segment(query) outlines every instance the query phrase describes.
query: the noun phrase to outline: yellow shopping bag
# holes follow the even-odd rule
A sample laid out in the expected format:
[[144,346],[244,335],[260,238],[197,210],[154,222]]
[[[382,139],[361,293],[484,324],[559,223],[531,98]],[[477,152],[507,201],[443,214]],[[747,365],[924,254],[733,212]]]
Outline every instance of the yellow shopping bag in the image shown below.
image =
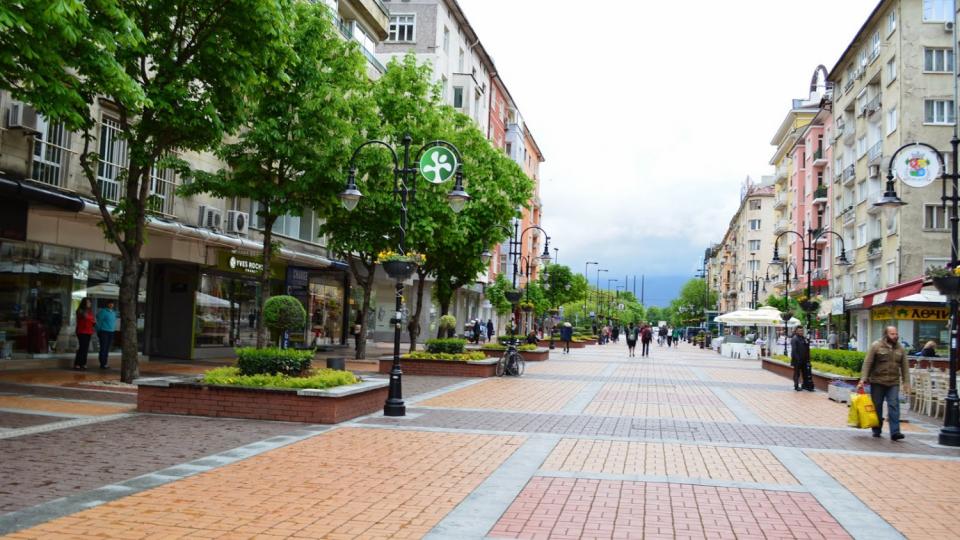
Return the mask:
[[851,394],[848,402],[849,406],[848,419],[848,427],[859,428],[859,417],[858,410],[854,403],[856,400],[857,394]]
[[[877,414],[871,397],[862,393],[851,395],[851,409],[856,409],[857,423],[856,427],[861,429],[879,427],[879,419]],[[853,418],[854,413],[852,411],[848,420]]]

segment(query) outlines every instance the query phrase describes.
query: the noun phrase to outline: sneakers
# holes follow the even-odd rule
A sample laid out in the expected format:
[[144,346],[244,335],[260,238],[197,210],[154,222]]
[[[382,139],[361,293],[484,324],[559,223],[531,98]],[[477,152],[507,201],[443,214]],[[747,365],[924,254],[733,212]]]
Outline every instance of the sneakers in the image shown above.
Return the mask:
[[898,432],[891,435],[891,440],[894,441],[898,441],[904,439],[905,437],[903,434]]
[[877,431],[873,431],[871,435],[875,438],[880,438],[881,436],[881,432]]

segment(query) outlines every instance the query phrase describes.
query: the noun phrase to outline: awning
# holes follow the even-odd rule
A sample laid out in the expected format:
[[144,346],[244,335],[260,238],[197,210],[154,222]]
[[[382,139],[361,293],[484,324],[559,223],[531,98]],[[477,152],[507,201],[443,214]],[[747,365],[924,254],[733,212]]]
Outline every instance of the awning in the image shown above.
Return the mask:
[[60,192],[51,187],[35,184],[29,181],[6,177],[0,177],[0,193],[4,196],[46,205],[74,212],[78,212],[84,208],[84,203],[82,199],[75,195]]
[[923,278],[921,277],[906,282],[900,283],[870,294],[864,295],[863,300],[863,307],[867,308],[892,302],[908,296],[920,293],[923,285]]

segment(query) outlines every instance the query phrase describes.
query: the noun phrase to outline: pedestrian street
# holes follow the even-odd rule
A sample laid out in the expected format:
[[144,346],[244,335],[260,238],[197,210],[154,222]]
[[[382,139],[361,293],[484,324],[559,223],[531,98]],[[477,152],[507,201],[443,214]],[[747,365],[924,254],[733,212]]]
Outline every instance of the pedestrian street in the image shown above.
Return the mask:
[[[390,419],[378,413],[333,426],[138,414],[46,432],[0,438],[0,452],[6,455],[26,443],[53,445],[85,440],[84,459],[100,459],[105,472],[111,460],[132,459],[141,450],[117,448],[111,440],[111,426],[163,439],[158,446],[166,457],[182,455],[183,461],[157,460],[155,470],[125,478],[105,476],[102,483],[90,482],[88,464],[76,464],[77,475],[87,471],[78,489],[45,490],[32,467],[3,467],[16,490],[3,489],[0,530],[16,538],[570,538],[954,538],[953,510],[960,502],[960,450],[935,445],[938,427],[929,420],[906,413],[905,439],[896,443],[846,426],[847,408],[818,392],[794,392],[790,380],[760,369],[759,361],[725,358],[683,342],[673,349],[652,344],[650,358],[629,358],[623,342],[553,353],[549,361],[529,364],[524,376],[478,379],[406,376],[408,415]],[[68,477],[74,468],[69,448],[63,448],[45,465]],[[178,428],[211,437],[206,449],[176,435]],[[234,433],[232,441],[215,441],[225,430]],[[9,506],[10,500],[29,501],[29,506]]]

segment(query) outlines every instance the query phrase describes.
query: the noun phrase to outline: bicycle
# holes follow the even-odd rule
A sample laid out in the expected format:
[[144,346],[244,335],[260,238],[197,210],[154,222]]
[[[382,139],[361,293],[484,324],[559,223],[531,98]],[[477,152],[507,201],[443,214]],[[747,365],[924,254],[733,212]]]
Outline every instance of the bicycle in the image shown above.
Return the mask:
[[523,375],[525,368],[525,363],[517,348],[517,341],[514,336],[507,342],[507,349],[497,363],[496,368],[496,374],[499,378],[504,375],[519,376]]

